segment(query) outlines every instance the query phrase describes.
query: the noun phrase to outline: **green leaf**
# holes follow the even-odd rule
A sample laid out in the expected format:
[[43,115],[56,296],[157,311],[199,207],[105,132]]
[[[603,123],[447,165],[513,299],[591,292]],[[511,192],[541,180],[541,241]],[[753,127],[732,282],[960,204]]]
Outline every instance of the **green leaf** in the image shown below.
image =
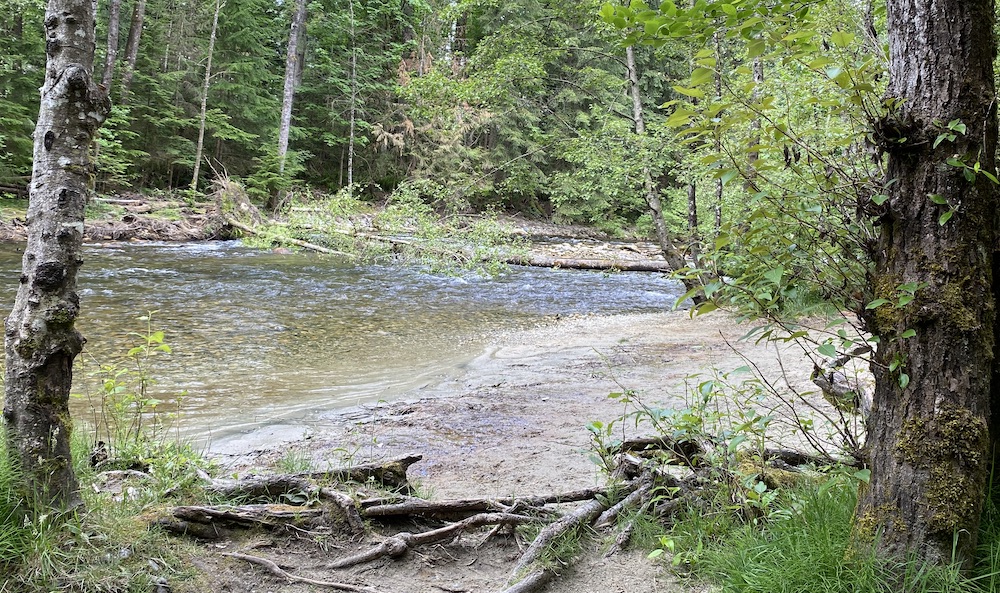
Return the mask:
[[859,470],[853,474],[853,477],[858,480],[865,483],[869,483],[871,476],[871,469],[863,469]]
[[934,203],[940,205],[948,205],[947,199],[939,194],[928,194],[928,198]]
[[715,71],[707,68],[699,67],[694,70],[691,75],[691,82],[692,86],[697,86],[714,80]]
[[702,303],[696,307],[696,315],[703,315],[718,309],[718,305],[712,301],[707,301]]
[[900,373],[898,380],[901,389],[905,389],[908,385],[910,381],[909,376],[905,373]]
[[871,198],[873,202],[877,205],[881,205],[886,202],[889,198],[889,196],[885,194],[877,194]]
[[826,343],[821,345],[817,348],[817,352],[822,355],[827,357],[834,358],[838,355],[835,346],[830,343]]
[[706,94],[703,90],[695,88],[688,88],[677,85],[674,85],[672,88],[677,92],[681,94],[689,97],[698,98],[703,98]]
[[739,175],[739,171],[735,169],[728,169],[724,171],[718,176],[722,184],[725,185],[731,181]]
[[831,35],[830,40],[832,44],[838,47],[847,47],[851,45],[857,37],[854,34],[842,31],[836,31]]
[[881,298],[875,300],[871,302],[866,305],[865,309],[868,310],[874,309],[890,302],[887,299]]
[[952,217],[956,211],[950,210],[941,214],[938,220],[938,224],[941,226],[945,225]]
[[724,13],[730,16],[734,16],[737,14],[737,10],[735,6],[731,4],[722,4],[721,8]]
[[762,39],[757,39],[752,41],[748,45],[748,57],[752,58],[760,56],[765,52],[766,48],[766,42]]
[[917,332],[913,329],[907,329],[900,335],[904,339],[915,337]]
[[783,275],[785,270],[782,266],[778,266],[764,273],[763,276],[768,280],[777,286],[780,286]]

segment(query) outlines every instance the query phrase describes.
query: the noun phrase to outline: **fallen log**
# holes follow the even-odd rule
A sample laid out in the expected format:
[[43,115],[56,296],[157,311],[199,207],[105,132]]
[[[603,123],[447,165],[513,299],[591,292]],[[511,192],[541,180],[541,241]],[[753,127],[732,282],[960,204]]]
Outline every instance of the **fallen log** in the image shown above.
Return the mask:
[[26,182],[24,186],[4,185],[0,185],[0,194],[13,194],[18,197],[27,197],[28,193],[27,184]]
[[360,501],[361,515],[366,518],[385,518],[399,516],[419,516],[431,518],[442,518],[473,515],[478,513],[499,511],[509,512],[513,509],[520,509],[527,507],[537,508],[552,504],[575,502],[610,496],[611,488],[587,488],[561,493],[539,496],[467,499],[432,501],[416,498],[408,498],[401,501],[397,498],[389,498],[369,499]]
[[675,270],[664,261],[654,260],[604,259],[560,258],[532,254],[526,255],[505,256],[501,258],[502,262],[512,265],[519,265],[533,267],[557,268],[604,271],[629,271],[671,273]]
[[250,476],[235,480],[215,480],[207,488],[208,492],[229,498],[243,497],[252,499],[263,498],[272,500],[295,491],[310,491],[315,488],[312,482],[321,483],[355,482],[362,484],[372,483],[392,490],[406,492],[411,489],[407,476],[407,471],[410,466],[422,459],[421,455],[410,454],[403,456],[378,462],[366,463],[319,472],[307,472],[259,476]]
[[269,529],[304,526],[314,520],[324,519],[329,512],[322,508],[314,508],[290,505],[261,505],[221,506],[183,506],[170,509],[170,516],[158,519],[153,523],[168,531],[180,535],[190,535],[200,539],[215,540],[229,537],[233,529],[246,529],[254,527]]
[[[287,243],[324,254],[336,255],[353,258],[352,254],[328,248],[312,243],[289,237],[272,237],[273,240],[283,243]],[[228,216],[225,221],[228,225],[255,236],[260,234],[256,229],[248,225],[242,223]]]
[[[603,271],[631,271],[669,273],[676,271],[664,261],[658,260],[611,259],[589,258],[563,258],[551,257],[538,254],[494,254],[478,258],[484,261],[494,258],[505,264],[533,267],[558,268]],[[326,229],[339,234],[357,237],[372,241],[407,247],[420,251],[426,251],[439,256],[460,256],[466,260],[477,259],[474,250],[459,246],[449,250],[438,245],[427,245],[417,239],[385,236],[345,229]]]

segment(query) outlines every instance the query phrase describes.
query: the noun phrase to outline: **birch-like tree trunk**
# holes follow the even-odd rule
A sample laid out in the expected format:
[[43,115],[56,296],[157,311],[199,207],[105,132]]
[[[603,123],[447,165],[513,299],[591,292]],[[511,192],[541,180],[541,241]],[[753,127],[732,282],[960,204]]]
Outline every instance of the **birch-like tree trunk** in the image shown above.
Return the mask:
[[202,89],[200,110],[199,129],[194,162],[194,168],[190,188],[197,191],[204,146],[204,136],[206,127],[208,94],[212,75],[212,64],[218,28],[219,15],[224,4],[221,0],[216,0],[207,56],[205,74]]
[[88,151],[92,141],[111,108],[106,91],[99,88],[93,79],[95,40],[95,12],[92,0],[50,0],[46,9],[45,24],[47,62],[37,122],[34,134],[33,167],[28,214],[28,240],[24,253],[20,283],[13,309],[5,323],[5,344],[6,354],[4,424],[9,450],[17,455],[25,484],[26,495],[39,504],[60,508],[75,506],[81,501],[70,457],[71,422],[68,405],[74,360],[85,340],[74,327],[81,305],[76,289],[77,272],[83,260],[81,250],[84,226],[84,214],[93,168]]
[[[684,258],[674,245],[662,214],[662,207],[659,195],[659,189],[655,184],[649,167],[644,165],[642,170],[645,198],[650,215],[652,219],[658,244],[667,263],[673,271],[680,270],[688,267]],[[645,136],[645,126],[638,73],[635,63],[634,50],[632,46],[626,46],[626,62],[629,91],[633,106],[634,131],[640,138]],[[698,283],[692,279],[684,278],[683,283],[689,291],[697,287]]]
[[291,20],[289,39],[286,54],[286,67],[284,83],[282,110],[279,131],[278,148],[279,172],[284,173],[285,161],[288,148],[291,123],[291,118],[295,92],[300,72],[303,66],[299,59],[300,54],[299,47],[302,42],[306,22],[307,6],[306,0],[296,0],[295,10]]
[[106,89],[110,89],[113,78],[115,65],[118,58],[118,54],[120,27],[120,18],[121,0],[111,0],[109,7],[108,28],[105,59],[103,74],[101,80],[101,85]]
[[[867,428],[871,481],[861,492],[855,526],[858,537],[874,542],[884,555],[916,557],[930,562],[949,563],[953,557],[969,566],[974,553],[992,455],[990,421],[999,402],[991,400],[991,375],[995,365],[996,281],[993,271],[997,234],[997,186],[976,169],[995,173],[997,127],[993,61],[996,53],[994,0],[899,0],[888,3],[887,21],[890,55],[888,102],[893,109],[874,129],[888,155],[885,213],[881,216],[873,277],[874,297],[890,301],[869,311],[869,326],[880,339],[873,366],[877,386]],[[954,132],[955,140],[937,141],[942,132]]]
[[350,78],[350,101],[349,124],[349,136],[347,162],[347,185],[349,193],[353,193],[353,183],[356,121],[357,81],[357,51],[355,35],[355,18],[353,0],[349,0],[350,35],[351,49]]
[[125,50],[125,58],[122,72],[120,105],[126,105],[129,100],[130,90],[136,64],[143,29],[146,0],[136,0],[133,10],[128,37]]

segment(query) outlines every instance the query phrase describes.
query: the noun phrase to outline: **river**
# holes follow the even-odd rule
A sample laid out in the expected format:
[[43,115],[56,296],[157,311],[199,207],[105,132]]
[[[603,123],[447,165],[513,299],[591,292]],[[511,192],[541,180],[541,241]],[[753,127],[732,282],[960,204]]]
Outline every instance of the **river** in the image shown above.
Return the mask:
[[[101,364],[112,363],[136,343],[134,334],[146,332],[146,323],[138,318],[153,310],[152,328],[163,331],[172,353],[153,356],[146,369],[156,381],[149,393],[161,402],[157,413],[179,415],[182,421],[176,424],[182,436],[201,442],[270,422],[294,419],[309,412],[390,399],[419,386],[434,383],[456,372],[482,351],[486,339],[495,333],[536,325],[556,316],[668,310],[683,291],[680,284],[655,273],[602,273],[515,267],[497,278],[438,275],[403,265],[357,265],[346,260],[306,253],[278,254],[246,248],[235,242],[200,243],[131,243],[87,246],[78,286],[83,308],[78,326],[89,342],[77,365],[73,416],[92,425],[100,411],[100,390],[92,376]],[[13,244],[0,246],[0,307],[10,311],[22,257]]]

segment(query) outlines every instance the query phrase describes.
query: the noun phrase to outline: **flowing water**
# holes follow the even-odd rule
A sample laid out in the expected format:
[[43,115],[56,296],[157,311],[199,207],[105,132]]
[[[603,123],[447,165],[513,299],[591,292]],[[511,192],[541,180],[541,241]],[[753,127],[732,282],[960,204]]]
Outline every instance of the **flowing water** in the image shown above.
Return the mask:
[[[391,398],[411,389],[443,379],[480,353],[486,337],[498,331],[528,327],[556,315],[654,311],[670,308],[684,289],[676,282],[655,274],[614,274],[515,267],[498,278],[440,276],[405,266],[357,265],[343,260],[306,253],[283,255],[247,249],[234,242],[148,243],[87,246],[79,283],[83,311],[77,325],[89,341],[78,370],[74,416],[93,421],[97,390],[86,375],[136,344],[131,332],[145,333],[146,324],[137,318],[153,310],[153,329],[164,329],[172,354],[155,356],[149,369],[159,382],[152,388],[164,412],[181,411],[185,435],[204,439],[320,410]],[[0,308],[10,311],[22,256],[10,245],[0,247]]]

